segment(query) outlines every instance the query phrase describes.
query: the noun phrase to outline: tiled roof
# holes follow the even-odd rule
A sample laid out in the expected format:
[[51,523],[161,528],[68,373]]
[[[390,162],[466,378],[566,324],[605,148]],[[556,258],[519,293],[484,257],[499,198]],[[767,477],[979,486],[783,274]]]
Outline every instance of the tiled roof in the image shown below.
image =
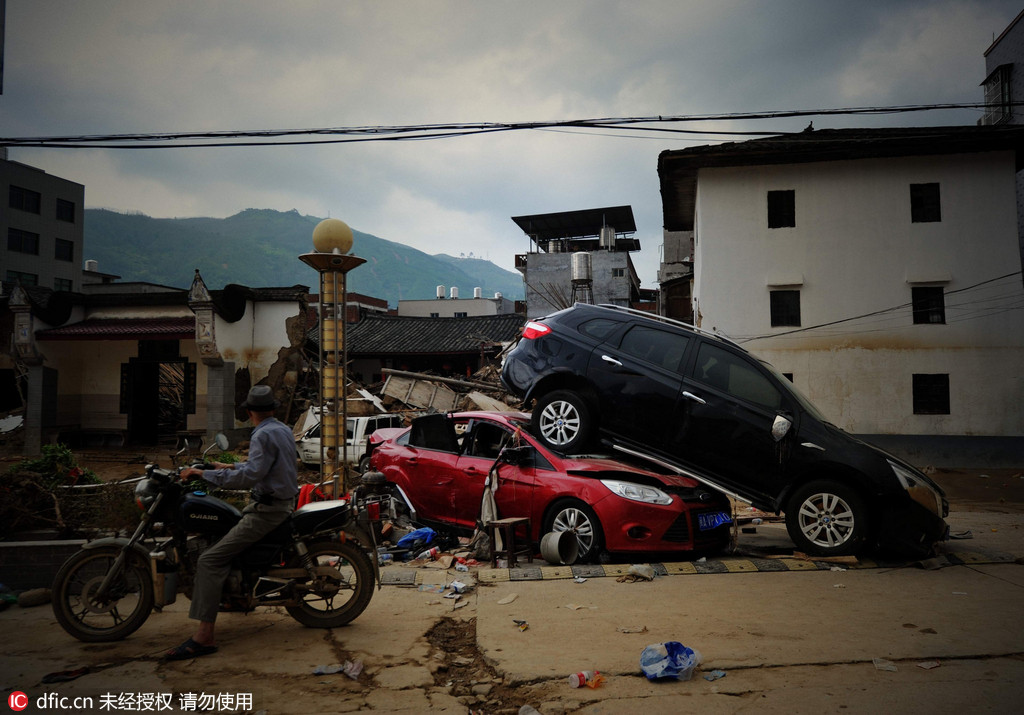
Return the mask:
[[95,319],[89,319],[76,323],[36,332],[36,340],[141,340],[145,339],[156,340],[191,339],[195,337],[194,317],[157,318]]
[[[479,353],[482,341],[493,343],[508,342],[518,337],[525,320],[523,316],[515,314],[456,318],[435,318],[384,316],[368,316],[346,328],[346,342],[349,355]],[[318,343],[318,327],[308,333],[311,340]]]

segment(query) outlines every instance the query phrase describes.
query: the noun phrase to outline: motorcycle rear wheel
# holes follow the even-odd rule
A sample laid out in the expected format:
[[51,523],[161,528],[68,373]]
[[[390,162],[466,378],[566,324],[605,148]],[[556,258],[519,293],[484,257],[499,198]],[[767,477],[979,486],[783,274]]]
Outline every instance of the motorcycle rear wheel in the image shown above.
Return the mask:
[[139,628],[150,615],[154,602],[154,587],[149,567],[138,554],[130,552],[120,574],[112,582],[106,598],[98,601],[94,594],[121,551],[119,547],[111,546],[92,549],[83,549],[67,560],[57,573],[52,589],[52,608],[57,621],[69,634],[83,642],[106,642],[122,640]]
[[[363,612],[371,600],[374,586],[373,566],[366,553],[358,546],[349,542],[319,542],[309,546],[309,556],[321,572],[313,582],[299,583],[297,587],[305,590],[300,605],[286,607],[287,612],[298,622],[308,627],[319,628],[334,628],[348,624]],[[295,556],[289,566],[293,568],[302,567],[302,560]]]

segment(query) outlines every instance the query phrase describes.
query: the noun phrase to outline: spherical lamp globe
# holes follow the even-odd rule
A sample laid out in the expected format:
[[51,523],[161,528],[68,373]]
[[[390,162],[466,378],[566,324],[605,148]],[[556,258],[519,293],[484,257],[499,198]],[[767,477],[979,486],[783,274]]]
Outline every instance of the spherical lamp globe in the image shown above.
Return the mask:
[[354,238],[352,229],[344,222],[339,219],[329,218],[320,222],[313,230],[312,239],[314,248],[317,252],[346,254],[351,250]]

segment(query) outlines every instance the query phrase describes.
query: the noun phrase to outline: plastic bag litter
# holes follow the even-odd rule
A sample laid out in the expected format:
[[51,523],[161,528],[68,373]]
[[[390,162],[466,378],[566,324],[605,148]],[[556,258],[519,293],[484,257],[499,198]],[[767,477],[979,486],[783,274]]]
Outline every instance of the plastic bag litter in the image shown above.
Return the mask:
[[414,551],[429,544],[433,543],[437,533],[432,529],[428,527],[424,527],[410,532],[401,538],[397,543],[398,548]]
[[701,661],[701,656],[698,652],[675,641],[670,641],[663,643],[650,645],[644,648],[640,656],[640,664],[642,672],[650,680],[669,678],[686,681],[691,678],[694,669]]

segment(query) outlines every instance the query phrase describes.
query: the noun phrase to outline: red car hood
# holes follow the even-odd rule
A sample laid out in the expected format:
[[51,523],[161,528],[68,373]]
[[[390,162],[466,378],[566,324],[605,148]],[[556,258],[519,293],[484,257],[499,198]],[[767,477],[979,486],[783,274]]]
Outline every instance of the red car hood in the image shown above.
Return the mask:
[[646,470],[639,467],[608,458],[600,457],[588,457],[582,458],[566,457],[561,459],[561,464],[567,473],[572,475],[598,477],[603,473],[613,472],[618,474],[620,478],[628,481],[629,474],[634,474],[659,481],[668,486],[684,488],[694,488],[698,486],[698,482],[690,478],[678,475],[660,473]]

